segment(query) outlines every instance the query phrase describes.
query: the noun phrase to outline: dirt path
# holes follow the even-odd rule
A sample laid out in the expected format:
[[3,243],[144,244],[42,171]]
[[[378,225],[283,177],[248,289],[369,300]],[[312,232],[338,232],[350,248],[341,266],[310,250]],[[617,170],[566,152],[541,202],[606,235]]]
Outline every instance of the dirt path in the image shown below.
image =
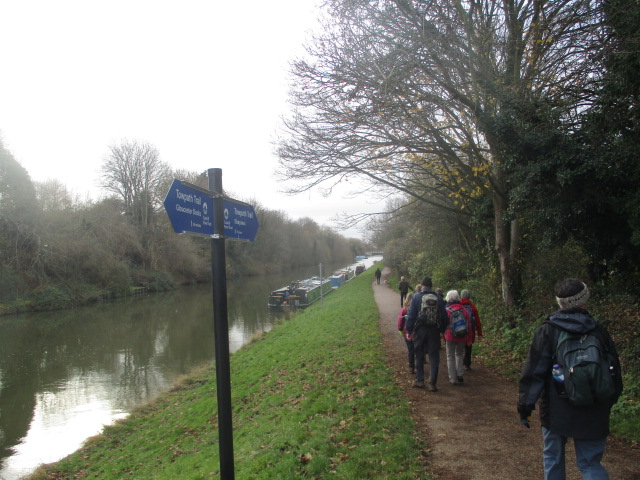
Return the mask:
[[[397,317],[400,310],[400,295],[385,282],[390,272],[385,267],[380,285],[373,283],[374,295],[378,306],[384,347],[397,382],[403,389],[418,427],[418,435],[427,443],[423,453],[427,471],[433,474],[436,480],[485,480],[489,479],[524,480],[542,479],[542,437],[536,411],[529,431],[520,425],[516,410],[517,396],[517,385],[486,368],[474,358],[471,370],[465,372],[464,384],[451,386],[448,382],[446,359],[442,348],[437,392],[431,393],[426,390],[412,388],[411,383],[415,376],[408,373],[406,357],[406,346],[396,327]],[[640,480],[640,449],[609,439],[603,462],[612,480]],[[567,480],[581,480],[576,465],[572,442],[567,443]],[[428,377],[428,364],[425,369]]]

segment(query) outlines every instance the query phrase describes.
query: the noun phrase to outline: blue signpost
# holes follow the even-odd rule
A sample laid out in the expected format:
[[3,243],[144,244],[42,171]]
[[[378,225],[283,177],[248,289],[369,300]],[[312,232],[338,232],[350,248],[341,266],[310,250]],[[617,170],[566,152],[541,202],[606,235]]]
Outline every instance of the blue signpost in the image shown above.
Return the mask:
[[225,480],[234,480],[234,472],[230,364],[226,278],[225,239],[251,241],[255,239],[259,224],[253,207],[246,203],[222,197],[222,169],[208,169],[209,190],[174,179],[164,201],[164,205],[175,232],[210,236],[212,240],[211,247],[212,282],[214,322],[216,381],[217,391],[220,465],[220,479]]
[[224,200],[224,234],[226,238],[239,240],[254,241],[259,224],[252,205],[226,198]]
[[224,197],[223,202],[224,232],[218,232],[215,228],[213,201],[214,201],[213,192],[205,190],[177,179],[174,179],[164,201],[164,205],[175,233],[188,233],[211,236],[221,233],[226,239],[235,240],[254,241],[259,225],[253,206],[244,202]]
[[179,180],[174,179],[164,201],[164,205],[174,230],[177,233],[188,233],[208,235],[210,236],[214,234],[213,221],[213,198],[211,193],[185,183]]

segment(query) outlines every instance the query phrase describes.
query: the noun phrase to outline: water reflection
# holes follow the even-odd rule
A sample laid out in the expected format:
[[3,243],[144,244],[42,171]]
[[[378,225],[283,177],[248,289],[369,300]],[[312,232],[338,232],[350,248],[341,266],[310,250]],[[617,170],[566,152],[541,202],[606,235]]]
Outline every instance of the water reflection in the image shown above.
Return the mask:
[[[85,439],[99,432],[104,425],[124,416],[134,406],[144,402],[169,388],[179,376],[204,363],[213,363],[214,347],[212,322],[213,310],[211,286],[197,286],[165,294],[120,300],[76,310],[0,317],[0,468],[0,479],[12,480],[29,473],[39,464],[55,461],[77,449]],[[237,350],[258,331],[268,331],[276,320],[266,306],[269,292],[295,279],[316,274],[312,269],[305,272],[265,278],[249,278],[227,284],[230,350]]]

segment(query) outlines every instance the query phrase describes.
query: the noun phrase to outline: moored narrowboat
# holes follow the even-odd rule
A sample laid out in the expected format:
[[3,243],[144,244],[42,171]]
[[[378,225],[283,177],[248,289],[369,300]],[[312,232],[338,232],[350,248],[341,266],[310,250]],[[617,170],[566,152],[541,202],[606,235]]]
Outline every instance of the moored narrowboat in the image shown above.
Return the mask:
[[341,286],[355,276],[355,271],[349,268],[334,272],[332,276],[329,277],[333,288],[337,288]]
[[293,282],[289,285],[271,292],[267,305],[271,308],[297,307],[304,308],[310,305],[332,290],[332,282],[327,278],[322,280],[318,277],[312,277],[308,279]]

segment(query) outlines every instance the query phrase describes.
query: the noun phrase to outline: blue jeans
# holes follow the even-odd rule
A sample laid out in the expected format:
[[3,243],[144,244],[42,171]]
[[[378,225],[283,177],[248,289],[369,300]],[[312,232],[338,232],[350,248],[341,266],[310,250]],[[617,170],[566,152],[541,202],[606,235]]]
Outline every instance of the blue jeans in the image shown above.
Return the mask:
[[[574,443],[576,452],[576,463],[581,473],[583,480],[609,480],[608,474],[604,467],[600,463],[603,456],[606,442],[606,438],[596,440],[582,440],[574,439]],[[543,453],[545,480],[565,480],[565,446],[568,438],[554,433],[542,426],[544,444]]]
[[435,386],[437,381],[439,368],[440,354],[439,354],[441,345],[440,340],[440,334],[436,328],[427,328],[421,337],[421,341],[414,342],[416,363],[415,361],[416,377],[417,381],[425,381],[424,365],[422,361],[425,353],[429,355],[430,372],[429,383]]

